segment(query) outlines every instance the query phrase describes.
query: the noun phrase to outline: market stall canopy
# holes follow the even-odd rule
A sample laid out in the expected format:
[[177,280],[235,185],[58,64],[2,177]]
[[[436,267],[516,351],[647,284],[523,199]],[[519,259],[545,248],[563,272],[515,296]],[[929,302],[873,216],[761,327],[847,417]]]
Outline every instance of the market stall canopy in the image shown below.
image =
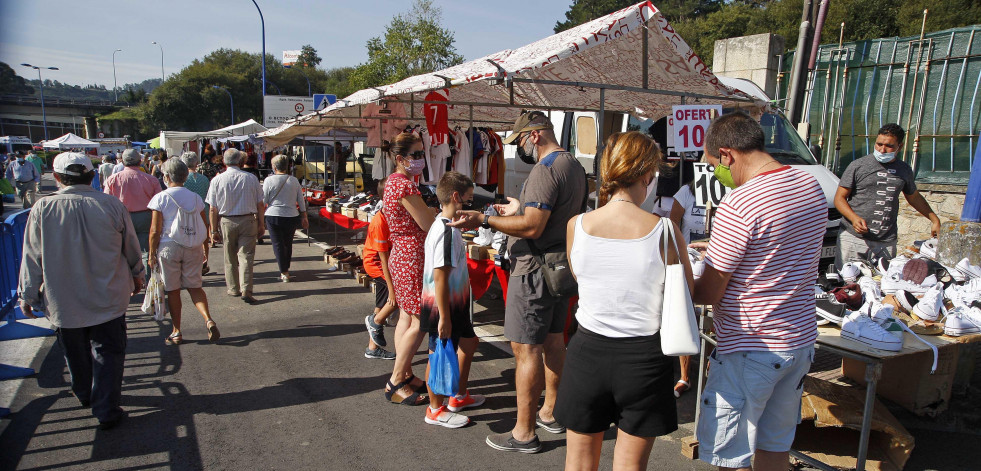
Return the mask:
[[55,139],[44,141],[41,142],[43,148],[48,149],[61,149],[61,150],[77,148],[84,148],[89,149],[93,148],[98,149],[100,144],[83,138],[72,133],[68,133]]
[[197,132],[169,131],[160,131],[159,144],[161,148],[165,148],[169,154],[175,155],[180,153],[184,144],[189,141],[208,138],[222,138],[234,136],[246,136],[263,132],[269,129],[253,120],[253,118],[247,121],[211,131]]
[[161,140],[159,136],[148,141],[149,147],[150,148],[156,149],[160,149],[161,148],[160,141]]
[[659,118],[670,113],[672,104],[730,104],[735,101],[765,105],[742,92],[724,85],[676,32],[652,3],[643,2],[514,50],[506,50],[436,72],[414,76],[393,84],[361,90],[322,110],[295,118],[274,129],[259,134],[268,144],[280,145],[298,136],[322,135],[332,129],[356,129],[361,127],[366,105],[381,103],[385,107],[404,107],[406,118],[411,122],[423,122],[425,102],[428,92],[448,88],[448,114],[451,125],[466,125],[472,119],[474,125],[503,130],[509,128],[520,109],[596,111],[624,112],[643,118]]

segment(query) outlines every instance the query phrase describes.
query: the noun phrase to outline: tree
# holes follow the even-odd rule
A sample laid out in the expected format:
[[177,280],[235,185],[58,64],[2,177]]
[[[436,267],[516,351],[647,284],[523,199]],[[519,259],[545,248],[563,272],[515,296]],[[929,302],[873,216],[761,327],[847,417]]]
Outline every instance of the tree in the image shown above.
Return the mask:
[[297,60],[297,66],[305,68],[314,68],[321,63],[322,59],[317,53],[316,49],[309,45],[305,45],[301,47],[301,52]]
[[[597,18],[636,4],[637,0],[575,0],[565,14],[566,20],[557,22],[553,29],[557,33],[593,20]],[[668,21],[675,22],[696,18],[718,10],[722,4],[722,0],[666,0],[657,2],[656,6]]]
[[375,37],[368,40],[367,45],[369,61],[358,66],[351,74],[350,82],[358,88],[365,88],[393,82],[415,75],[431,72],[462,63],[464,58],[456,52],[453,33],[441,26],[441,9],[434,6],[432,0],[415,0],[410,12],[396,15],[386,27],[383,37]]
[[34,94],[34,88],[30,86],[24,78],[17,75],[15,71],[6,63],[0,62],[0,93],[5,94]]

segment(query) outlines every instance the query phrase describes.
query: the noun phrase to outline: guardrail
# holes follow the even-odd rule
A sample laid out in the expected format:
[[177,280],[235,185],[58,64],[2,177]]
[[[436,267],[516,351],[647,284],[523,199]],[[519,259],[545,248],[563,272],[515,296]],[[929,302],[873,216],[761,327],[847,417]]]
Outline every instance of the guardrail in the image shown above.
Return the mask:
[[[106,100],[90,100],[50,97],[44,100],[45,106],[54,106],[58,105],[65,106],[83,106],[106,107],[131,107],[136,104],[129,102]],[[35,104],[40,105],[40,98],[32,95],[8,95],[0,95],[0,102],[11,104]]]
[[[26,228],[26,223],[30,210],[28,209],[13,214],[0,223],[0,318],[7,323],[0,327],[0,341],[38,337],[54,335],[54,330],[16,322],[25,318],[17,305],[18,297],[16,293],[23,250],[24,233]],[[24,368],[0,364],[0,379],[11,379],[32,375],[36,372],[31,368]]]

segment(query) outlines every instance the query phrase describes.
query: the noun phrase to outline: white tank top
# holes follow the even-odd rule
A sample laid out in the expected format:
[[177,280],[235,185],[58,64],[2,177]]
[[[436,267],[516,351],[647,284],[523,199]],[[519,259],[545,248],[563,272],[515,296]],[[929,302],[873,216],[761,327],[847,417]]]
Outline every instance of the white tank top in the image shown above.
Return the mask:
[[603,336],[622,338],[654,335],[660,329],[664,279],[664,263],[659,253],[663,225],[660,221],[649,234],[639,239],[607,239],[586,234],[582,226],[582,214],[576,220],[575,233],[570,262],[578,281],[579,291],[579,308],[576,317],[580,325],[588,330]]

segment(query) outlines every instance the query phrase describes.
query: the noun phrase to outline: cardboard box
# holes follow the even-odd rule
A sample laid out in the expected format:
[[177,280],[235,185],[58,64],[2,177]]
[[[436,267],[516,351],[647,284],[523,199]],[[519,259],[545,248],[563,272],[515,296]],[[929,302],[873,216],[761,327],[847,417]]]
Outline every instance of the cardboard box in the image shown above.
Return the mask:
[[[859,438],[864,408],[864,391],[859,388],[840,385],[806,376],[801,406],[801,422],[796,431],[793,449],[836,468],[855,469]],[[866,466],[867,470],[902,470],[914,447],[914,438],[888,410],[884,405],[877,400],[874,405]]]
[[349,208],[346,207],[342,208],[342,214],[345,216],[353,219],[357,219],[358,215],[358,211],[357,208]]
[[[960,344],[951,344],[939,348],[937,371],[931,375],[930,371],[933,361],[933,351],[926,351],[885,361],[882,366],[882,375],[877,384],[876,395],[890,400],[918,415],[927,415],[933,417],[947,409],[949,404],[957,368]],[[844,358],[842,362],[842,375],[864,386],[865,384],[865,362]]]
[[488,258],[488,251],[490,247],[473,244],[468,246],[468,255],[470,259],[475,260],[482,260]]

